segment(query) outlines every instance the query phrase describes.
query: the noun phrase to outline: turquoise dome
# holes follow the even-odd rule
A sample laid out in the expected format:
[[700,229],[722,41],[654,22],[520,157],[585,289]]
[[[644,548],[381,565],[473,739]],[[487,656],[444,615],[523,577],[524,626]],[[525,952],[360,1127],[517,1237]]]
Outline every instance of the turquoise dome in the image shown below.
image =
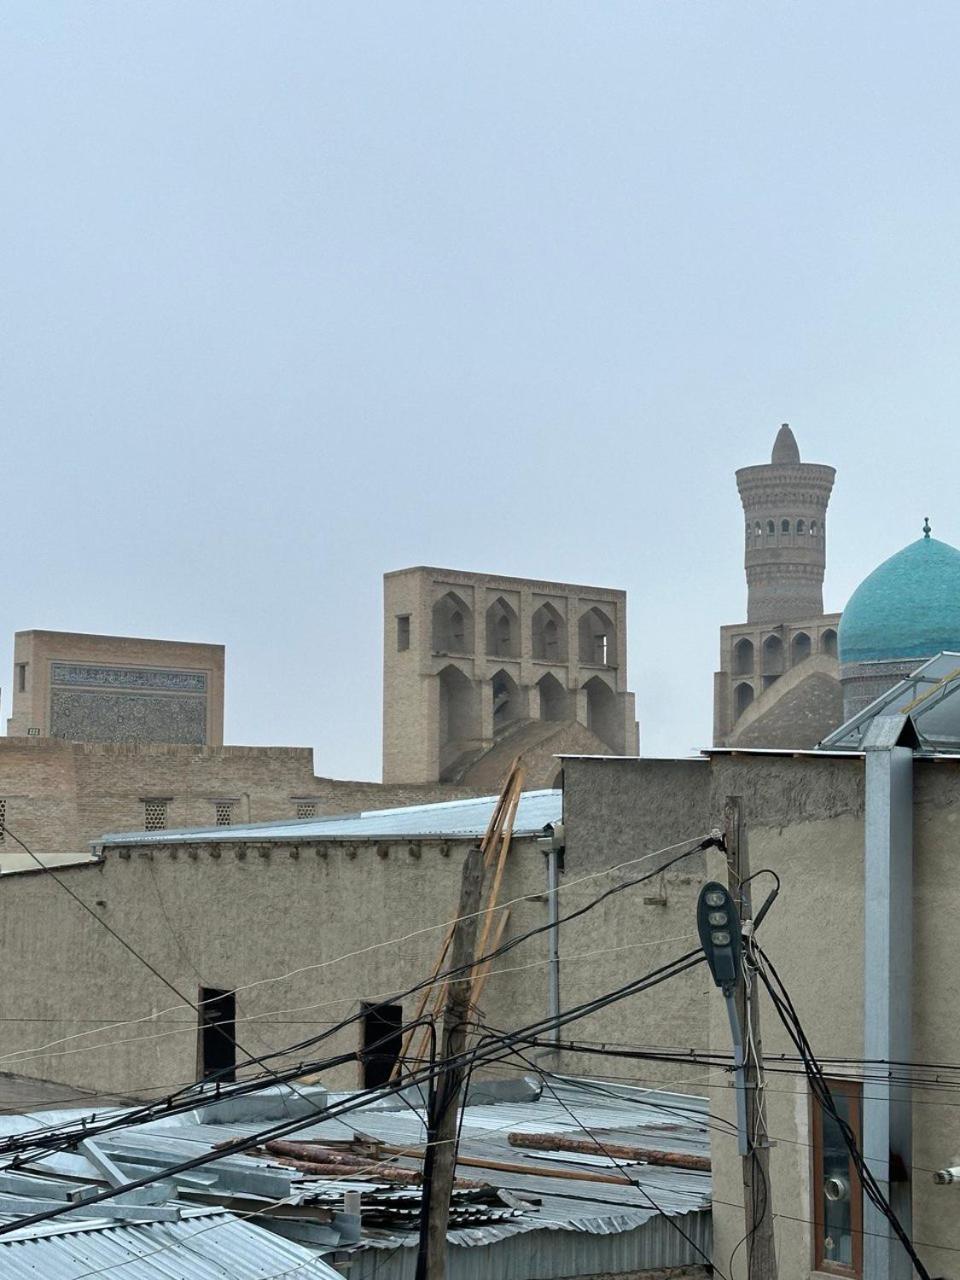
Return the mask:
[[841,663],[932,657],[942,651],[960,651],[960,551],[928,535],[912,543],[882,563],[856,589],[843,612],[838,631],[838,648]]

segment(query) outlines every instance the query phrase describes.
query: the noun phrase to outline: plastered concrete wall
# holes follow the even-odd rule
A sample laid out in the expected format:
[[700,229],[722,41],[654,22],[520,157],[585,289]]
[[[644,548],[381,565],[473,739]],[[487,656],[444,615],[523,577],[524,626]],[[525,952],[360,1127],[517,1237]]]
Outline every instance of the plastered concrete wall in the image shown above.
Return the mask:
[[[688,844],[698,841],[719,821],[710,801],[710,769],[707,760],[675,761],[567,758],[563,761],[566,852],[562,909],[565,914],[604,890],[657,869]],[[696,946],[696,901],[705,873],[705,855],[699,852],[638,887],[624,890],[579,920],[561,927],[561,1003],[568,1007],[620,986],[678,957]],[[568,1033],[572,1039],[661,1048],[705,1044],[709,978],[701,967],[580,1021]],[[704,1073],[699,1067],[581,1056],[568,1060],[568,1068],[590,1074],[618,1075],[654,1086],[698,1088]],[[680,846],[660,855],[648,857],[666,846]]]
[[[109,852],[103,865],[62,872],[72,890],[178,988],[195,1000],[200,985],[237,990],[237,1039],[248,1052],[262,1054],[324,1031],[368,1000],[385,998],[431,973],[446,924],[456,913],[462,864],[469,842],[454,843],[270,846],[182,846]],[[1,911],[0,963],[9,979],[0,993],[0,1069],[106,1092],[147,1095],[196,1078],[196,1015],[127,952],[48,876],[29,874],[4,877]],[[546,1015],[545,949],[541,939],[523,944],[493,965],[480,1005],[493,1026],[516,1026]],[[506,937],[546,921],[543,858],[530,842],[517,841],[509,859],[500,900],[514,899]],[[355,1026],[324,1043],[317,1055],[356,1049],[359,1029]],[[323,1076],[332,1087],[354,1087],[360,1070],[352,1063]],[[147,1019],[100,1032],[92,1029],[129,1019]],[[295,970],[296,977],[270,981]]]
[[[722,809],[726,796],[741,796],[751,873],[770,867],[782,878],[780,897],[761,926],[759,940],[786,983],[815,1049],[824,1056],[857,1058],[863,1051],[863,765],[860,759],[745,756],[715,756],[712,763],[714,805]],[[770,1004],[762,998],[760,1019],[763,1047],[769,1070],[766,1104],[770,1134],[775,1144],[771,1153],[771,1177],[781,1280],[804,1280],[811,1275],[812,1241],[811,1231],[809,1102],[805,1082],[790,1059],[796,1053]],[[737,1250],[731,1273],[730,1258],[744,1233],[742,1170],[736,1144],[734,1095],[728,1073],[716,1070],[706,1083],[712,1111],[718,1118],[711,1139],[714,1174],[715,1262],[731,1280],[747,1276],[743,1246]],[[730,1053],[730,1034],[721,993],[710,985],[710,1042],[716,1052]],[[726,881],[726,861],[719,853],[708,855],[711,878]],[[774,881],[759,876],[753,886],[753,902],[758,907]]]
[[[714,802],[731,793],[743,796],[752,872],[768,866],[782,877],[781,895],[761,927],[760,939],[790,992],[815,1051],[822,1057],[859,1058],[863,1053],[864,824],[863,760],[745,756],[714,758]],[[960,767],[953,761],[915,762],[914,855],[914,1059],[919,1062],[958,1063],[960,1058],[955,949],[960,890],[955,864],[960,825]],[[795,1053],[772,1007],[761,1000],[762,1039],[769,1073],[766,1097],[769,1127],[774,1143],[771,1166],[781,1280],[805,1280],[812,1275],[810,1104],[805,1080],[783,1056]],[[913,1237],[932,1276],[960,1276],[960,1211],[955,1188],[934,1186],[932,1171],[960,1160],[960,1112],[950,1085],[914,1089]],[[744,1232],[741,1167],[733,1137],[713,1130],[715,1261],[732,1280],[746,1275],[742,1247],[731,1270],[728,1259]],[[735,1113],[729,1079],[716,1072],[708,1087],[716,1115],[732,1122]],[[711,997],[711,1041],[718,1050],[729,1051],[729,1034],[720,993]],[[708,855],[718,879],[724,874],[720,855]],[[763,877],[754,885],[755,906],[766,892]]]

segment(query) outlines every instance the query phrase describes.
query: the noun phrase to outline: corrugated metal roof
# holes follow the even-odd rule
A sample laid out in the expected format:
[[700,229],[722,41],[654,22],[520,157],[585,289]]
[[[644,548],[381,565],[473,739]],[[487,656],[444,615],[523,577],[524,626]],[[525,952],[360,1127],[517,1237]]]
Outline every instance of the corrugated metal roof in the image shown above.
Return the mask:
[[[485,832],[498,797],[489,796],[424,805],[366,811],[355,814],[313,819],[207,828],[108,834],[96,843],[104,845],[176,844],[196,842],[361,840],[426,837],[481,837]],[[522,793],[513,827],[516,835],[538,834],[546,824],[560,821],[562,814],[562,790],[537,790]]]
[[[482,1162],[460,1167],[470,1185],[456,1188],[448,1238],[451,1280],[531,1280],[583,1274],[615,1274],[696,1262],[700,1256],[688,1237],[710,1253],[710,1172],[623,1159],[616,1162],[629,1180],[591,1181],[608,1161],[578,1152],[543,1151],[509,1143],[510,1133],[553,1134],[690,1154],[709,1154],[707,1099],[615,1083],[552,1075],[488,1084],[461,1113],[461,1152]],[[230,1223],[221,1201],[234,1196],[236,1207],[258,1206],[257,1224],[309,1259],[331,1251],[348,1252],[351,1277],[408,1280],[415,1257],[421,1188],[360,1167],[356,1176],[322,1176],[278,1162],[277,1156],[262,1153],[224,1156],[200,1170],[173,1179],[170,1206],[199,1195],[208,1198],[207,1219]],[[97,1234],[49,1225],[22,1233],[23,1246],[67,1239],[31,1268],[14,1270],[5,1265],[12,1246],[0,1240],[0,1276],[73,1280],[119,1262],[122,1280],[147,1280],[162,1275],[207,1280],[214,1276],[264,1279],[300,1267],[301,1263],[242,1270],[234,1262],[240,1250],[230,1239],[231,1226],[199,1236],[189,1270],[148,1270],[147,1242],[173,1242],[190,1229],[186,1223],[104,1222],[97,1218]],[[99,1135],[95,1144],[130,1178],[157,1171],[241,1136],[254,1138],[277,1106],[271,1090],[264,1114],[212,1121],[201,1110]],[[357,1132],[392,1149],[418,1151],[426,1139],[423,1107],[412,1097],[376,1100],[352,1113],[348,1121],[320,1118],[297,1132],[297,1143],[356,1143]],[[56,1179],[71,1178],[71,1186],[102,1181],[98,1171],[81,1152],[33,1156],[29,1169],[9,1170],[4,1205],[13,1206],[17,1197],[65,1196]],[[362,1235],[357,1243],[339,1216],[348,1188],[362,1194]],[[3,1117],[6,1132],[31,1130],[40,1116]],[[416,1155],[394,1159],[399,1170],[420,1168]],[[241,1256],[253,1268],[261,1261],[248,1250]],[[215,1271],[221,1248],[230,1266]],[[78,1257],[89,1269],[69,1270]],[[308,1275],[337,1276],[315,1267]],[[330,1094],[330,1103],[355,1095]]]
[[226,1280],[264,1280],[268,1277],[290,1275],[301,1269],[305,1280],[342,1280],[342,1274],[321,1260],[316,1252],[226,1212],[188,1211],[179,1222],[127,1225],[93,1223],[82,1229],[29,1230],[0,1238],[0,1274],[7,1280],[74,1280],[105,1273],[123,1280]]

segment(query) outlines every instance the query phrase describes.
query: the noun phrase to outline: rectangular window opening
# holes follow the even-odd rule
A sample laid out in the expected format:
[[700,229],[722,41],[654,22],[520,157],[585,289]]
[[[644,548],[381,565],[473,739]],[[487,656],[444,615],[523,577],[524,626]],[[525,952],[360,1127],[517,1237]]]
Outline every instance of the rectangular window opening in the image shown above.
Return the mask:
[[[812,1098],[812,1195],[814,1210],[814,1269],[830,1274],[862,1280],[863,1272],[862,1249],[862,1187],[839,1124],[834,1116],[823,1110],[816,1100]],[[830,1079],[828,1083],[839,1116],[850,1126],[858,1146],[862,1144],[862,1094],[859,1082],[847,1079]]]
[[305,800],[296,802],[296,818],[299,820],[304,820],[316,818],[317,814],[317,801],[312,801]]
[[370,1089],[377,1088],[389,1082],[402,1048],[402,1004],[364,1004],[361,1028],[363,1058],[361,1062],[361,1083],[363,1088]]
[[27,663],[18,663],[16,666],[16,686],[17,692],[26,692]]
[[233,822],[233,802],[229,801],[219,801],[215,803],[215,826],[220,827],[232,826]]
[[397,622],[397,651],[407,651],[410,647],[410,615],[399,615],[396,620]]
[[164,830],[167,825],[167,803],[164,799],[144,800],[144,831]]
[[236,1003],[234,992],[223,989],[200,987],[198,1003],[199,1015],[198,1074],[200,1079],[207,1080],[214,1076],[219,1080],[230,1082],[236,1079],[236,1048],[235,1037]]

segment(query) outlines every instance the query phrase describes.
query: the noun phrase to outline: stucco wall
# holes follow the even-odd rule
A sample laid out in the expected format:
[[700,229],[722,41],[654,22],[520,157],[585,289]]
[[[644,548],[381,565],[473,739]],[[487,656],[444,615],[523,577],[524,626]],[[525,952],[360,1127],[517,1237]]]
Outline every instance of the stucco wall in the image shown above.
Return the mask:
[[[706,760],[675,761],[573,758],[564,760],[566,864],[562,897],[564,914],[614,885],[659,868],[685,846],[700,840],[721,818],[710,806],[710,767]],[[582,919],[563,926],[561,994],[564,1008],[615,988],[682,955],[696,945],[695,905],[705,871],[705,855],[699,852],[641,886],[617,894]],[[708,982],[704,968],[699,968],[577,1023],[568,1033],[571,1038],[632,1045],[672,1047],[704,1043]],[[600,1058],[584,1055],[566,1063],[572,1069],[591,1074],[620,1075],[654,1085],[698,1087],[704,1073],[699,1067]],[[669,845],[679,847],[652,858],[647,856]],[[621,868],[606,876],[595,876],[605,868]],[[584,875],[594,877],[580,885],[575,882]]]
[[[752,873],[769,866],[782,877],[781,895],[761,927],[759,938],[788,988],[815,1051],[823,1059],[859,1057],[863,1052],[864,894],[863,760],[730,756],[713,759],[714,797],[743,796]],[[919,1062],[960,1063],[954,950],[955,922],[960,911],[960,888],[954,867],[960,823],[960,768],[955,762],[915,762],[914,1059]],[[806,1082],[789,1059],[795,1052],[770,1004],[764,998],[761,1011],[763,1045],[768,1069],[766,1104],[772,1141],[771,1166],[781,1280],[806,1280],[812,1273],[810,1109]],[[932,1172],[960,1158],[960,1115],[954,1090],[920,1087],[914,1090],[913,1235],[932,1276],[960,1275],[960,1209],[955,1188],[934,1186]],[[742,1246],[731,1271],[728,1259],[744,1232],[741,1171],[735,1141],[717,1128],[712,1135],[715,1188],[714,1225],[717,1264],[732,1278],[746,1275]],[[708,1086],[716,1115],[732,1121],[735,1113],[729,1079],[717,1072]],[[711,1005],[711,1041],[717,1050],[729,1051],[729,1034],[720,993],[714,990]],[[756,905],[767,891],[760,877],[753,890]],[[724,874],[720,855],[710,855],[718,879]]]
[[[357,1009],[360,1001],[387,997],[431,973],[443,933],[441,926],[455,915],[465,844],[405,843],[388,845],[181,846],[109,852],[103,865],[60,872],[71,888],[178,988],[196,1000],[199,985],[237,990],[238,1042],[257,1055],[315,1034]],[[8,979],[0,995],[0,1069],[97,1090],[142,1095],[196,1079],[196,1013],[178,1006],[177,998],[46,875],[28,874],[3,877],[0,962]],[[540,941],[523,944],[494,966],[481,1003],[484,1014],[494,1026],[514,1026],[546,1014],[545,949]],[[529,897],[513,906],[507,936],[545,922],[543,857],[530,842],[518,841],[511,852],[501,898]],[[358,1067],[352,1063],[323,1077],[334,1088],[358,1084]],[[324,1044],[318,1055],[357,1047],[356,1027]],[[87,1034],[96,1028],[130,1019],[145,1020]],[[293,971],[299,973],[282,981],[264,981]]]

